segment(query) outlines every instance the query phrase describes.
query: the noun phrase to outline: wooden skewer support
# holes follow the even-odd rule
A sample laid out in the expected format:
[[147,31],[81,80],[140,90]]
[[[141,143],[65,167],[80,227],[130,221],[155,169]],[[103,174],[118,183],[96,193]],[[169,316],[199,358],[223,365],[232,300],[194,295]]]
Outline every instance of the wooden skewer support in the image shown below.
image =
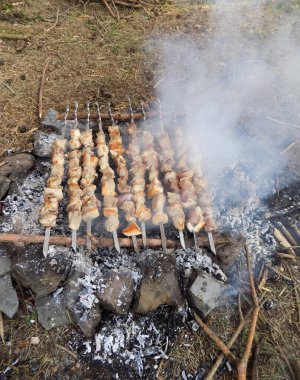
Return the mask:
[[[25,235],[10,233],[0,233],[0,244],[5,242],[10,243],[39,244],[43,244],[44,240],[44,235]],[[92,236],[92,243],[94,248],[106,248],[115,246],[112,238],[106,237],[100,237]],[[67,246],[71,244],[71,236],[57,236],[51,235],[48,242],[52,245],[63,246]],[[153,238],[147,238],[147,246],[154,248],[159,248],[162,244],[161,239]],[[220,234],[214,234],[215,245],[228,243],[229,239]],[[128,248],[132,247],[132,240],[129,238],[120,238],[119,241],[120,247]],[[209,246],[208,238],[205,236],[197,237],[198,247],[205,247]],[[166,241],[168,248],[177,248],[181,247],[180,243],[177,238],[176,240],[168,240]],[[77,245],[82,246],[86,245],[86,238],[81,237],[77,237]],[[194,243],[194,239],[189,239],[185,241],[187,247],[193,247]],[[137,243],[139,247],[143,247],[142,239],[137,237]]]

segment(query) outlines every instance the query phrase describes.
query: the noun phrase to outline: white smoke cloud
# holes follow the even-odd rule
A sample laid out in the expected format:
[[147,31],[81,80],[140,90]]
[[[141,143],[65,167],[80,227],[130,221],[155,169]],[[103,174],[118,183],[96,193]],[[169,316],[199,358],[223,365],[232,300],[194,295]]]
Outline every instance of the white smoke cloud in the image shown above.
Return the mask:
[[[205,41],[193,37],[165,38],[154,45],[161,50],[163,62],[163,71],[158,95],[162,101],[164,110],[169,110],[170,103],[178,111],[188,111],[188,124],[185,119],[177,121],[186,129],[186,136],[193,161],[202,157],[201,165],[211,184],[221,187],[223,174],[238,163],[244,167],[251,180],[260,184],[261,195],[266,195],[271,189],[272,178],[279,174],[284,164],[280,152],[295,136],[299,131],[284,127],[271,121],[269,117],[299,125],[300,101],[300,40],[297,33],[300,29],[300,22],[292,16],[285,16],[279,25],[272,29],[266,22],[265,8],[266,1],[237,2],[233,1],[216,1],[210,18],[214,29],[213,36]],[[171,117],[165,124],[175,125]],[[267,37],[263,32],[268,30]]]

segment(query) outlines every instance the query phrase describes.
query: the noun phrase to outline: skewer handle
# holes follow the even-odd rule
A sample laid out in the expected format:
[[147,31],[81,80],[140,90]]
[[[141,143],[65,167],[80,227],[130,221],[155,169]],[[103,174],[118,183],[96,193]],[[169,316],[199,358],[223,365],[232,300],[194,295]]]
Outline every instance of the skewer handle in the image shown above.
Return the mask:
[[162,245],[163,250],[165,250],[166,252],[167,248],[166,236],[165,234],[164,225],[162,224],[160,224],[160,230]]
[[121,252],[118,238],[116,229],[115,231],[112,232],[114,243],[114,245],[116,249],[118,252],[119,253]]
[[51,228],[49,227],[47,227],[45,231],[45,235],[43,247],[43,253],[44,257],[47,257],[49,248],[49,244],[50,234]]
[[77,249],[77,232],[76,230],[72,230],[72,240],[71,245],[74,252],[76,253]]
[[91,239],[92,226],[92,222],[91,218],[88,218],[87,221],[87,248],[90,252],[92,248]]

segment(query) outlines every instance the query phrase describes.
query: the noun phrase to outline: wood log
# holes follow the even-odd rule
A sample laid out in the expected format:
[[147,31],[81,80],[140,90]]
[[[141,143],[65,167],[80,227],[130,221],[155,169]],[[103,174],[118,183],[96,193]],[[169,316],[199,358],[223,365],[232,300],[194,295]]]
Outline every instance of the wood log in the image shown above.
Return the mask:
[[[0,243],[7,242],[15,243],[34,244],[42,244],[44,241],[44,235],[26,235],[10,233],[0,233]],[[102,248],[113,247],[113,239],[109,237],[98,237],[92,236],[91,238],[94,248]],[[71,237],[67,236],[50,236],[49,242],[53,245],[64,246],[71,245]],[[147,246],[155,248],[156,247],[161,247],[161,239],[155,238],[148,238],[147,241]],[[119,242],[121,247],[127,248],[132,247],[132,240],[129,238],[119,238]],[[218,234],[214,234],[214,240],[216,245],[221,244],[228,242],[228,239],[222,235]],[[167,248],[179,248],[181,247],[179,239],[177,240],[167,240]],[[208,238],[205,236],[199,236],[198,241],[199,247],[204,247],[209,246]],[[82,246],[86,245],[86,237],[77,237],[77,245]],[[194,240],[189,238],[186,242],[186,247],[194,247]],[[138,237],[137,242],[140,247],[143,247],[142,239]]]
[[[129,113],[121,113],[117,112],[119,113],[113,113],[112,115],[115,121],[120,121],[122,122],[131,120],[131,114]],[[158,112],[152,111],[148,111],[150,112],[145,112],[146,118],[153,118],[159,115]],[[138,120],[143,119],[144,115],[140,112],[138,112],[133,114],[133,116],[134,120]],[[87,119],[87,114],[83,112],[82,113],[78,113],[77,118],[79,120],[83,120]],[[101,113],[101,116],[102,120],[111,120],[111,116],[107,113]],[[98,120],[98,114],[96,113],[91,113],[90,118],[90,120]],[[59,113],[58,112],[56,116],[57,120],[64,120],[64,114]],[[67,116],[67,120],[74,120],[74,117],[71,113]],[[175,116],[179,117],[184,116],[183,114],[178,114]]]

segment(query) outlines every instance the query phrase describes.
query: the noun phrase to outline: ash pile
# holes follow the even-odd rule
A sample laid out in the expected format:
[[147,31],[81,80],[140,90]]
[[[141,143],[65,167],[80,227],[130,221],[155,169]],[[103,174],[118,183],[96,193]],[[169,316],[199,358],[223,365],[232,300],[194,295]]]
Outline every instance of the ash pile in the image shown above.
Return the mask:
[[[76,122],[81,131],[86,130],[87,121],[92,131],[99,128],[99,114],[86,116],[81,120],[61,121],[55,111],[49,111],[44,122],[45,132],[36,132],[34,155],[26,153],[8,156],[6,162],[0,167],[1,181],[1,192],[0,309],[8,318],[13,318],[18,311],[19,303],[15,287],[16,283],[32,292],[34,301],[26,306],[31,310],[36,308],[39,321],[46,330],[73,323],[76,332],[74,340],[70,342],[70,349],[75,350],[83,358],[108,367],[118,376],[118,372],[128,371],[128,378],[153,376],[161,359],[168,360],[168,349],[184,325],[193,322],[193,310],[206,318],[231,298],[236,296],[239,284],[236,274],[235,265],[239,260],[246,243],[253,255],[256,280],[259,280],[265,265],[273,264],[272,256],[280,244],[285,250],[283,254],[295,254],[292,247],[300,238],[297,222],[299,206],[296,189],[299,163],[294,154],[295,144],[288,145],[284,152],[289,158],[288,169],[294,173],[285,188],[279,192],[274,184],[274,195],[264,201],[257,196],[255,184],[249,179],[247,167],[239,163],[223,175],[230,185],[225,192],[222,188],[211,188],[214,201],[214,215],[218,232],[213,234],[213,244],[205,231],[182,230],[183,237],[179,236],[178,224],[164,223],[163,231],[147,224],[147,239],[155,242],[155,247],[147,247],[142,237],[135,240],[131,234],[123,246],[120,236],[117,244],[110,231],[105,229],[105,218],[94,219],[91,227],[81,223],[76,232],[74,245],[74,232],[64,245],[47,243],[45,255],[45,245],[21,238],[21,236],[42,236],[45,230],[39,223],[39,213],[43,199],[43,191],[51,169],[49,161],[52,142],[60,136],[62,128],[66,127],[66,137]],[[67,210],[67,197],[64,190],[64,196],[58,206],[55,225],[51,226],[51,234],[53,238],[70,235]],[[230,188],[241,186],[242,199],[238,200],[230,196]],[[128,145],[128,138],[123,132],[128,125],[122,119],[119,124],[124,141]],[[121,224],[121,229],[126,227],[125,218]],[[107,246],[100,245],[103,237]],[[13,233],[14,241],[8,239]],[[151,209],[151,201],[146,204]],[[63,181],[67,181],[65,172]],[[81,243],[80,236],[85,237]]]

